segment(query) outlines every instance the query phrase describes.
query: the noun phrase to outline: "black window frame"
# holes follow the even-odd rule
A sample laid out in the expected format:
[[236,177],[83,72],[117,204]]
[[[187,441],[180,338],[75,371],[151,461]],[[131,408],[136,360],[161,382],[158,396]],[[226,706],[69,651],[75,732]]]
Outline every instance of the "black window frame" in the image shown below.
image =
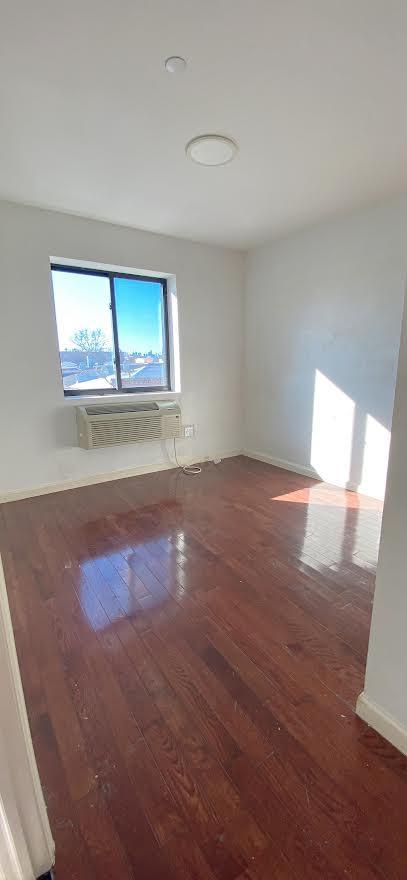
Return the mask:
[[[87,267],[61,264],[52,262],[50,267],[52,280],[52,271],[61,271],[73,274],[81,274],[108,278],[110,288],[110,307],[112,314],[112,322],[114,354],[113,360],[116,372],[117,388],[73,390],[67,389],[63,385],[62,367],[61,374],[64,396],[69,397],[83,397],[122,394],[137,394],[162,392],[171,390],[171,374],[168,313],[168,295],[166,278],[140,274],[94,269]],[[163,327],[164,331],[163,338],[164,346],[163,357],[165,357],[166,375],[166,385],[132,386],[131,388],[122,386],[118,331],[117,322],[116,301],[114,283],[114,278],[123,278],[161,284],[162,289],[163,305]],[[55,305],[55,293],[53,289],[54,301]],[[58,350],[59,348],[59,335],[58,337]]]

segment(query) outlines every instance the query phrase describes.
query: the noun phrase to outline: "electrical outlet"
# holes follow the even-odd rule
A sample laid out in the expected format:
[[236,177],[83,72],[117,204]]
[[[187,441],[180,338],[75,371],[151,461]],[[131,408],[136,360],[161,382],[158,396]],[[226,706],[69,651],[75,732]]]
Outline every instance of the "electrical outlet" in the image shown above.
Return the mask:
[[187,438],[191,438],[193,437],[195,432],[194,427],[194,425],[185,425],[184,428],[184,437]]

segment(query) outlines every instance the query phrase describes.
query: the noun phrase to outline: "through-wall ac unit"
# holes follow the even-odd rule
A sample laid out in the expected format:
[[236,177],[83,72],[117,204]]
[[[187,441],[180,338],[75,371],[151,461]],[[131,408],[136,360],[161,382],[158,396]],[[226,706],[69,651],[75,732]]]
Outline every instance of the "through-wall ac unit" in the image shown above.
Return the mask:
[[86,449],[140,441],[161,440],[181,436],[181,409],[176,401],[159,401],[141,403],[81,406],[77,408],[77,421],[79,446]]

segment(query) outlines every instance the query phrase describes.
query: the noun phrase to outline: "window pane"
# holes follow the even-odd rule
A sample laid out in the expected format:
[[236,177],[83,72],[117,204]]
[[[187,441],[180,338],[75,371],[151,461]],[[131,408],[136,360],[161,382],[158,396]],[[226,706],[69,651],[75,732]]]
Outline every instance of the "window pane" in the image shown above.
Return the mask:
[[62,374],[64,389],[79,392],[117,389],[110,301],[110,283],[107,277],[70,272],[53,269],[52,274]]
[[162,283],[136,279],[115,277],[114,281],[122,386],[126,388],[157,386],[168,387],[167,355],[165,341],[163,287]]

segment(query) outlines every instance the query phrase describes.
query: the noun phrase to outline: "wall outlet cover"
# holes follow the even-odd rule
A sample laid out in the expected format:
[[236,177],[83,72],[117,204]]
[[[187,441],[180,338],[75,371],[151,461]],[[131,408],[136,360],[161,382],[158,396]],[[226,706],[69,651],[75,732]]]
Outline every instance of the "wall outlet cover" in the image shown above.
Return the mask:
[[184,437],[186,438],[190,438],[194,436],[194,425],[185,425],[184,428]]

